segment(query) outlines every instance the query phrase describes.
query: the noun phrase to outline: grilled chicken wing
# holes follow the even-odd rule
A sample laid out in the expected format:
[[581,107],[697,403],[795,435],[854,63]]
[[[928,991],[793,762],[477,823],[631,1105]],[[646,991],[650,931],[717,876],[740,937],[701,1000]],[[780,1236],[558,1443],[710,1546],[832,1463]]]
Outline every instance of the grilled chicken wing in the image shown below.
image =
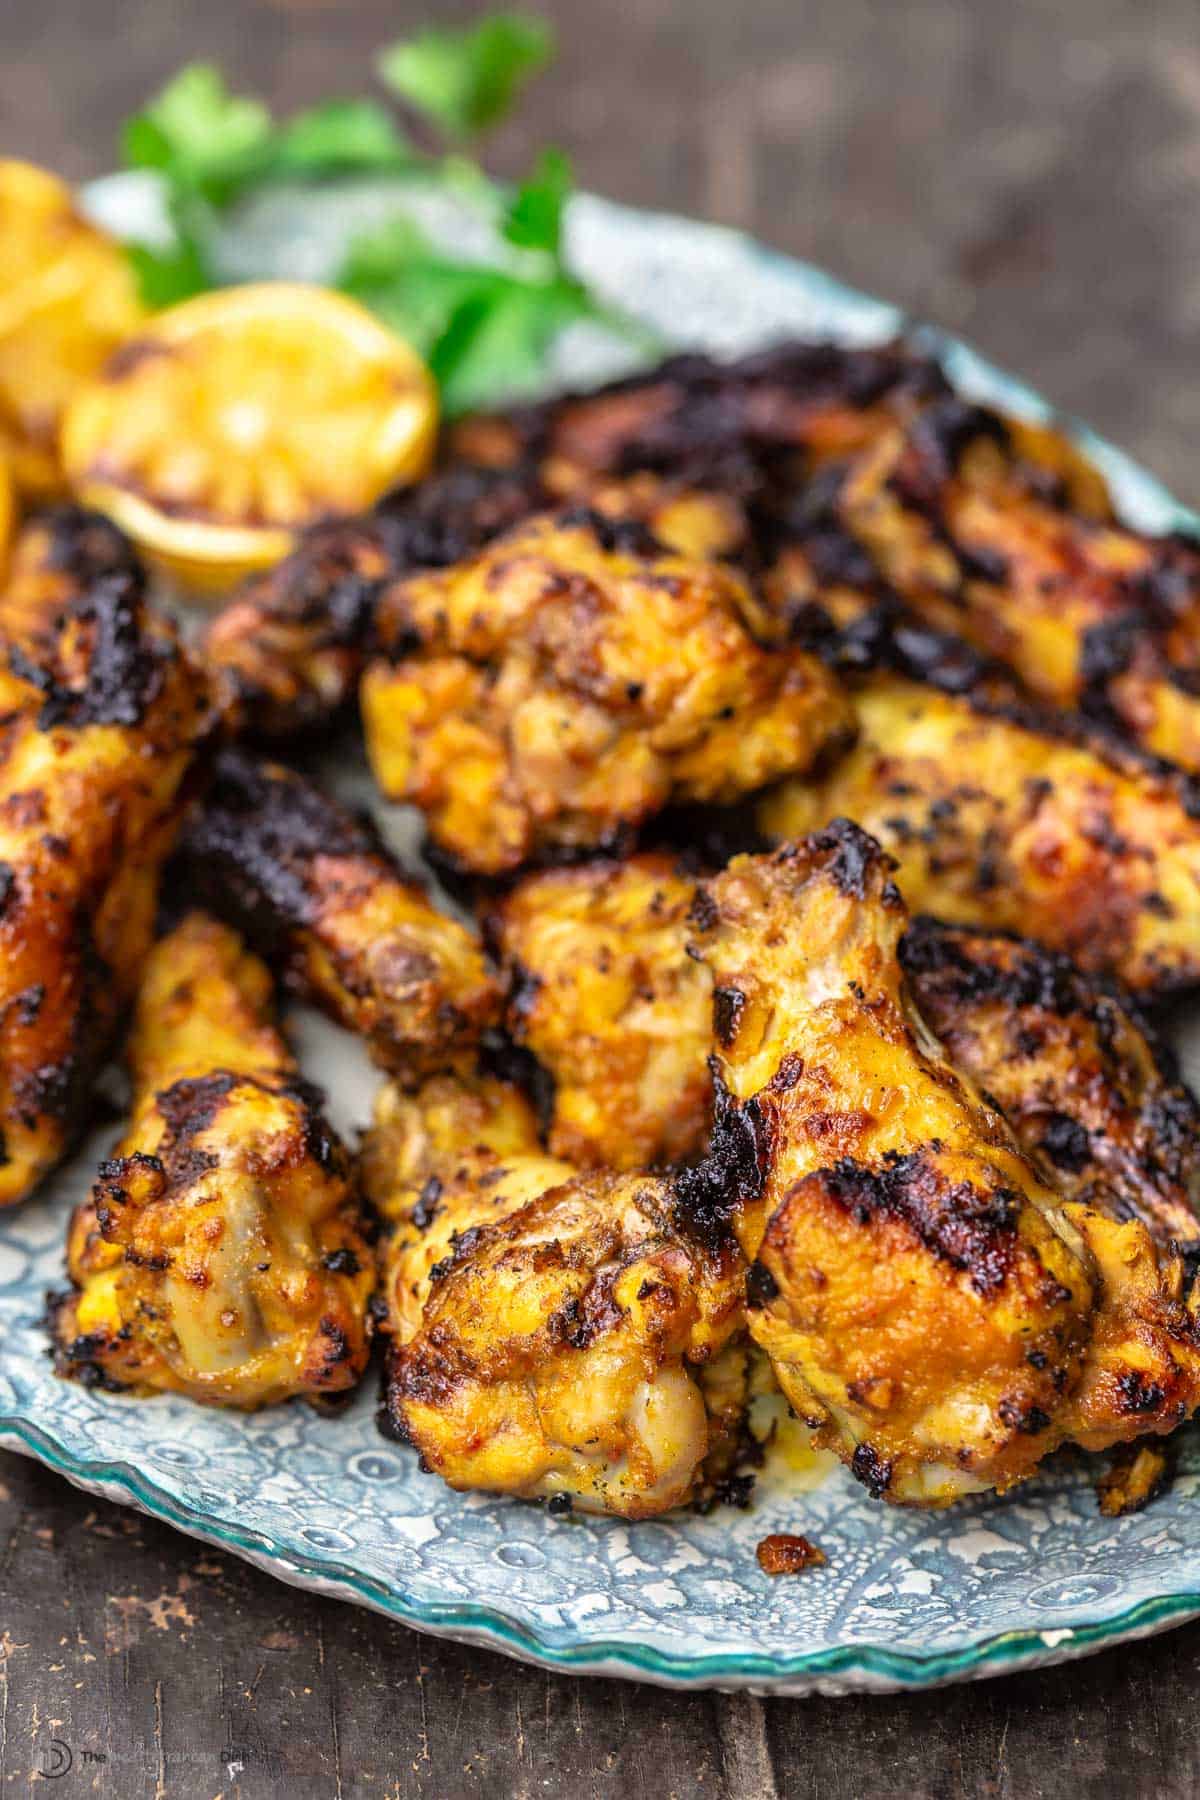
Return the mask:
[[927,624],[960,634],[1010,665],[1033,695],[1057,705],[1080,708],[1114,725],[1142,747],[1193,771],[1200,770],[1200,544],[1177,537],[1154,539],[1116,523],[1097,475],[1088,494],[1081,479],[1066,481],[1045,450],[1046,434],[1031,445],[1031,429],[951,396],[929,407],[905,429],[892,428],[845,473],[835,510],[909,607]]
[[462,560],[546,500],[535,473],[528,470],[487,471],[464,468],[446,472],[389,498],[363,517],[317,525],[303,535],[297,549],[275,568],[255,578],[216,616],[200,647],[228,730],[269,738],[289,737],[329,722],[353,696],[373,630],[375,610],[389,584],[421,568],[441,568]]
[[1200,800],[1188,779],[1071,723],[948,694],[885,672],[868,677],[855,691],[860,731],[855,747],[817,782],[787,781],[760,806],[761,827],[777,840],[791,840],[839,813],[856,819],[898,859],[900,884],[911,907],[959,923],[1020,931],[1070,956],[1083,970],[1112,973],[1136,992],[1153,993],[1187,986],[1200,978]]
[[503,418],[471,418],[452,429],[448,448],[457,457],[495,467],[532,459],[540,463],[549,484],[562,491],[591,475],[660,471],[678,479],[712,481],[743,492],[757,491],[774,458],[797,452],[821,461],[845,457],[875,441],[882,432],[951,390],[936,363],[898,342],[875,347],[849,348],[834,344],[788,343],[728,362],[688,353],[595,391],[560,396]]
[[1067,959],[1028,940],[953,927],[922,917],[907,931],[900,945],[901,962],[923,1016],[941,1041],[955,1067],[972,1077],[1001,1107],[1026,1152],[1060,1191],[1120,1220],[1140,1219],[1158,1243],[1200,1253],[1200,1107],[1178,1077],[1172,1056],[1126,998],[1074,967]]
[[701,890],[696,948],[713,971],[719,1095],[713,1150],[706,1164],[677,1178],[682,1215],[717,1238],[728,1219],[752,1265],[746,1286],[752,1327],[791,1402],[876,1496],[937,1506],[975,1488],[1003,1489],[1022,1479],[1057,1444],[1072,1440],[1094,1449],[1172,1428],[1200,1402],[1200,1334],[1183,1294],[1183,1261],[1158,1247],[1139,1220],[1120,1223],[1051,1189],[1019,1151],[1001,1115],[949,1064],[908,999],[896,953],[906,916],[886,858],[858,828],[839,820],[816,838],[767,858],[741,858]]
[[513,987],[506,1020],[509,1031],[554,1077],[555,1093],[549,1141],[552,1151],[581,1165],[630,1169],[684,1160],[702,1148],[707,1138],[712,1090],[707,1061],[711,1037],[711,981],[705,968],[687,955],[688,917],[696,881],[665,855],[643,854],[622,862],[589,864],[529,876],[499,904],[489,924]]
[[376,661],[363,678],[362,705],[373,766],[386,795],[420,805],[439,850],[470,871],[498,875],[532,860],[607,845],[673,800],[730,801],[787,771],[804,769],[850,730],[849,703],[823,665],[802,650],[773,643],[771,619],[738,576],[717,564],[664,553],[642,528],[583,509],[532,519],[457,569],[413,578],[391,590],[379,615],[383,640],[419,649],[396,662]]
[[75,1288],[58,1303],[54,1327],[61,1373],[141,1392],[169,1390],[217,1404],[251,1409],[299,1394],[317,1400],[345,1393],[360,1377],[368,1355],[368,1300],[373,1284],[372,1253],[363,1237],[352,1163],[320,1112],[319,1096],[298,1078],[294,1061],[273,1023],[270,976],[233,932],[195,912],[154,949],[146,968],[129,1050],[135,1097],[130,1125],[114,1159],[102,1165],[91,1199],[77,1210],[68,1233],[68,1269]]
[[436,910],[420,883],[403,876],[368,821],[350,815],[293,771],[228,748],[217,758],[213,785],[184,828],[179,885],[240,929],[268,960],[279,960],[291,984],[365,1039],[376,1061],[408,1078],[417,1078],[471,1051],[484,1028],[499,1019],[500,985],[487,967],[479,941],[462,923]]
[[91,1091],[152,940],[160,870],[176,829],[181,784],[210,719],[201,683],[168,627],[145,613],[135,584],[116,574],[71,607],[48,643],[37,652],[8,649],[15,673],[0,674],[0,1205],[19,1200],[57,1162],[86,1117]]
[[35,659],[52,656],[60,619],[73,605],[86,601],[98,583],[110,577],[124,580],[130,591],[139,590],[144,576],[132,545],[120,530],[102,515],[72,506],[62,506],[32,515],[19,534],[0,588],[0,641]]
[[393,1228],[382,1258],[391,1348],[386,1406],[393,1431],[418,1447],[425,1462],[452,1486],[579,1502],[585,1508],[640,1518],[670,1509],[694,1493],[711,1445],[725,1434],[723,1418],[711,1432],[699,1373],[729,1342],[741,1322],[744,1267],[732,1242],[711,1248],[678,1229],[669,1182],[649,1175],[583,1174],[540,1150],[532,1111],[511,1086],[490,1078],[439,1077],[414,1097],[386,1088],[363,1151],[368,1191]]

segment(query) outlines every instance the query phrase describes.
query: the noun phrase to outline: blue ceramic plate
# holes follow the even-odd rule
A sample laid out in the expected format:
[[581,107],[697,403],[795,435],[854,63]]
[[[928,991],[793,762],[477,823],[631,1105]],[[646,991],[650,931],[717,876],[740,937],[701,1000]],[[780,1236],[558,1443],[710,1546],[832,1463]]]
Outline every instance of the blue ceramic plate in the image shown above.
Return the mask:
[[[250,1418],[203,1411],[179,1399],[126,1402],[59,1382],[51,1373],[40,1318],[46,1288],[59,1284],[65,1215],[108,1144],[94,1141],[38,1202],[0,1218],[0,1443],[36,1456],[80,1486],[132,1505],[243,1556],[287,1581],[367,1604],[413,1627],[487,1645],[560,1670],[612,1674],[678,1685],[744,1686],[788,1692],[917,1686],[1060,1660],[1200,1614],[1200,1434],[1183,1434],[1179,1472],[1169,1492],[1143,1513],[1112,1522],[1099,1516],[1086,1461],[1062,1456],[1015,1498],[970,1501],[938,1517],[875,1505],[840,1469],[769,1467],[752,1509],[632,1525],[583,1517],[558,1521],[537,1507],[450,1492],[375,1431],[372,1393],[340,1420],[322,1420],[298,1403]],[[894,310],[723,230],[581,198],[570,223],[576,262],[611,298],[653,322],[669,340],[730,352],[788,333],[876,341],[907,324]],[[232,271],[251,249],[281,274],[321,277],[345,235],[388,210],[387,193],[359,188],[350,193],[279,197],[240,224],[226,249]],[[302,1014],[296,1021],[306,1070],[329,1088],[337,1121],[349,1129],[366,1121],[376,1079],[350,1039]],[[1131,520],[1154,529],[1200,526],[1146,473],[1081,429]],[[963,388],[1016,411],[1045,416],[1039,398],[953,341],[925,332]],[[754,1560],[757,1540],[778,1530],[803,1530],[826,1551],[829,1565],[798,1578],[769,1580]],[[582,336],[565,345],[559,374],[576,381],[609,372],[613,346]],[[96,209],[122,225],[154,198],[122,179],[93,192]],[[359,787],[362,771],[344,763],[328,772],[339,786]],[[393,815],[387,828],[402,844],[407,821]]]

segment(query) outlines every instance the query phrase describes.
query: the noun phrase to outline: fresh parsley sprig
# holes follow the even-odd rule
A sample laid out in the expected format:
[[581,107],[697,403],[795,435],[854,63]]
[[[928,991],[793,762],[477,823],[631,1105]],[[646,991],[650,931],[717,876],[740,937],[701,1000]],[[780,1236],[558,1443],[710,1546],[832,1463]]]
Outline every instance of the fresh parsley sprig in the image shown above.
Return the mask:
[[155,171],[162,182],[172,234],[169,245],[130,245],[145,299],[153,306],[168,305],[219,283],[213,248],[221,218],[233,205],[274,182],[310,182],[356,175],[408,176],[439,183],[486,217],[497,240],[497,258],[489,264],[465,258],[427,236],[398,200],[396,218],[351,246],[335,284],[375,310],[426,357],[441,387],[444,409],[451,414],[527,391],[536,384],[551,343],[568,323],[591,318],[621,331],[627,328],[572,273],[564,256],[563,219],[573,184],[570,162],[559,150],[544,150],[526,179],[511,190],[494,183],[466,150],[506,114],[526,84],[552,60],[554,44],[546,21],[507,12],[462,29],[428,30],[381,51],[376,64],[382,82],[445,143],[436,153],[418,147],[387,106],[370,99],[332,99],[278,122],[259,99],[232,94],[218,68],[204,62],[187,66],[125,127],[121,146],[127,166]]

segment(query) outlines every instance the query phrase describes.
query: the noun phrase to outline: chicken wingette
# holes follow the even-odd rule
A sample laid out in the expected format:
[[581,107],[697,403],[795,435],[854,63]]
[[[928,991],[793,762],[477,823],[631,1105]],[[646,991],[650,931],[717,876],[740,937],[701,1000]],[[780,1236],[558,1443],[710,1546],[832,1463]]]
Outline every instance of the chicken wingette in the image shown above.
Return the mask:
[[1189,779],[1081,725],[950,694],[882,670],[865,678],[854,690],[860,733],[853,748],[816,781],[787,780],[761,802],[758,819],[776,841],[792,840],[838,814],[854,818],[897,858],[899,884],[911,908],[958,923],[1017,931],[1063,952],[1086,971],[1110,973],[1136,992],[1156,994],[1200,981],[1200,795]]
[[506,1020],[510,1034],[555,1078],[549,1142],[554,1153],[585,1166],[636,1168],[685,1160],[706,1141],[711,1095],[707,1061],[711,1036],[711,983],[706,969],[687,955],[688,917],[697,882],[668,856],[645,853],[623,862],[589,864],[527,876],[498,906],[488,922],[512,985]]
[[382,641],[396,645],[396,660],[376,659],[363,677],[362,706],[372,764],[385,795],[421,807],[433,842],[452,863],[478,874],[501,875],[526,863],[612,845],[672,801],[728,802],[790,771],[804,771],[851,730],[850,706],[835,678],[809,653],[779,641],[770,615],[736,573],[718,563],[666,553],[641,525],[580,508],[538,517],[495,541],[476,557],[452,570],[415,577],[390,589],[378,615]]
[[0,675],[0,1206],[23,1198],[59,1159],[87,1118],[92,1089],[152,941],[161,867],[177,827],[181,786],[210,719],[202,684],[167,624],[146,614],[136,582],[114,574],[72,605],[47,644],[20,652],[10,644],[11,669]]
[[483,1030],[498,1019],[501,1003],[499,983],[486,964],[479,938],[463,924],[435,908],[421,883],[403,875],[367,820],[351,815],[291,769],[228,748],[217,757],[212,785],[185,825],[176,872],[179,887],[240,929],[269,962],[277,962],[292,986],[364,1038],[375,1060],[411,1080],[472,1052]]
[[1200,1259],[1200,1107],[1178,1075],[1173,1056],[1127,998],[1037,943],[1000,934],[963,929],[920,917],[900,942],[900,960],[923,1017],[940,1039],[953,1065],[976,1081],[1001,1108],[1026,1152],[1062,1192],[1120,1220],[1139,1218],[1163,1247],[1175,1243],[1194,1263]]
[[949,1062],[910,1001],[897,954],[907,915],[887,858],[857,826],[838,820],[818,836],[763,858],[740,858],[700,890],[694,946],[713,972],[718,1102],[713,1148],[704,1164],[677,1177],[680,1215],[716,1243],[730,1227],[752,1265],[746,1282],[751,1327],[792,1405],[877,1497],[940,1506],[969,1491],[1010,1488],[1063,1441],[1098,1449],[1173,1428],[1200,1403],[1200,1333],[1185,1296],[1182,1258],[1157,1246],[1141,1220],[1119,1221],[1050,1187],[1020,1151],[1002,1115]]
[[373,1253],[364,1238],[353,1162],[321,1114],[319,1096],[298,1077],[293,1057],[273,1022],[271,976],[228,927],[194,912],[154,948],[146,966],[130,1042],[132,1119],[113,1159],[103,1164],[90,1199],[75,1211],[68,1235],[68,1271],[74,1286],[52,1309],[60,1373],[141,1393],[170,1391],[226,1407],[255,1408],[300,1394],[316,1402],[345,1394],[359,1379],[367,1361]]
[[441,1076],[413,1096],[385,1088],[363,1150],[367,1191],[391,1228],[381,1255],[390,1347],[386,1407],[391,1431],[417,1446],[426,1465],[456,1488],[478,1488],[638,1518],[666,1511],[696,1493],[707,1456],[729,1429],[725,1418],[710,1424],[702,1377],[742,1326],[744,1266],[733,1241],[711,1246],[678,1225],[667,1178],[599,1171],[587,1175],[541,1151],[533,1112],[515,1087],[494,1078]]
[[1150,538],[1116,522],[1102,493],[1087,506],[1058,479],[1058,471],[1027,447],[1028,430],[986,408],[947,396],[903,427],[893,427],[846,470],[834,508],[844,525],[873,555],[882,574],[919,618],[939,629],[954,631],[1010,665],[1031,693],[1043,701],[1090,712],[1151,752],[1200,772],[1200,543],[1179,537]]

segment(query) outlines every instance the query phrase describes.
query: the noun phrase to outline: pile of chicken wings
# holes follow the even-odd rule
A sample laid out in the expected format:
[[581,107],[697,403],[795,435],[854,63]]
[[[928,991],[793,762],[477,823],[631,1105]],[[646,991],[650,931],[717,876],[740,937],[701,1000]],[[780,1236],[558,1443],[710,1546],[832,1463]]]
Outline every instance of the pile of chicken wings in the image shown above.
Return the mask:
[[[387,1350],[383,1424],[451,1484],[640,1518],[713,1495],[746,1450],[749,1395],[767,1384],[877,1498],[929,1507],[1022,1482],[1060,1445],[1118,1453],[1102,1502],[1114,1510],[1146,1500],[1163,1472],[1159,1441],[1200,1407],[1200,1115],[1154,1028],[1155,1005],[1200,982],[1200,543],[1133,532],[1115,516],[1101,478],[1064,437],[960,398],[932,361],[900,342],[867,349],[792,344],[726,365],[693,355],[601,390],[450,428],[434,475],[360,517],[321,524],[189,640],[155,602],[131,548],[103,519],[67,508],[26,523],[0,605],[0,1202],[18,1202],[50,1172],[91,1118],[98,1075],[123,1047],[132,1087],[126,1129],[67,1231],[68,1286],[50,1309],[59,1371],[94,1386],[251,1408],[298,1396],[331,1407],[363,1377],[376,1335]],[[280,992],[313,1002],[363,1040],[384,1075],[372,1126],[354,1152],[331,1129],[278,1024]],[[298,767],[357,709],[381,796],[420,809],[429,863],[458,901],[455,911]]]

